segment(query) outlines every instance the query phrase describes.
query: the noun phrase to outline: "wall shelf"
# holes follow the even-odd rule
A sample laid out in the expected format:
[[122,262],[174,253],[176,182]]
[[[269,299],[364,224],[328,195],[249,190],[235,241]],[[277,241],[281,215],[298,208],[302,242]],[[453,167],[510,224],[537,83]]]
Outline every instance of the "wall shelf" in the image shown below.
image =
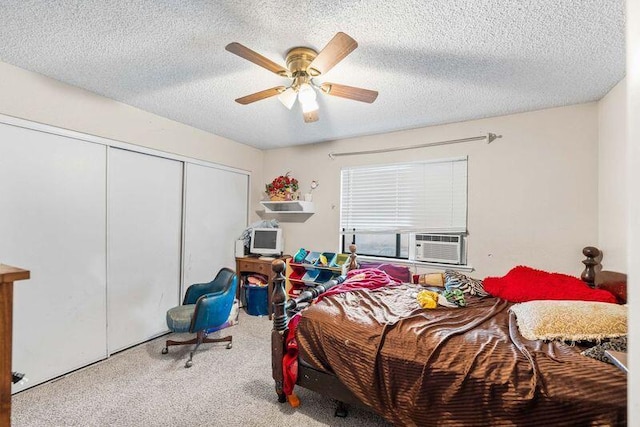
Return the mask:
[[265,207],[265,212],[272,213],[309,213],[314,214],[314,207],[313,202],[294,200],[296,201],[263,201],[259,202]]
[[313,202],[301,201],[261,201],[260,203],[265,209],[256,211],[259,216],[264,219],[276,219],[283,222],[305,222],[310,216],[314,214],[314,207]]

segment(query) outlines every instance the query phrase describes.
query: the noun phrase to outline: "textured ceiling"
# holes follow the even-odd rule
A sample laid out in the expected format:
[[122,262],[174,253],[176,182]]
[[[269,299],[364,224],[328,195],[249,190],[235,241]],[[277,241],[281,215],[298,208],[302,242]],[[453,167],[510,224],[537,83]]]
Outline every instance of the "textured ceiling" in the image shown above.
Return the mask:
[[[598,100],[624,76],[624,0],[497,0],[295,1],[115,0],[3,0],[0,4],[0,60],[97,93],[162,116],[259,148],[273,148],[445,123]],[[320,80],[379,90],[377,102],[369,104],[328,96],[319,96],[319,122],[304,124],[298,104],[289,112],[275,97],[244,106],[233,102],[236,98],[274,86],[286,85],[289,81],[224,50],[234,40],[283,65],[286,52],[293,46],[307,46],[320,50],[339,30],[348,33],[360,46]]]

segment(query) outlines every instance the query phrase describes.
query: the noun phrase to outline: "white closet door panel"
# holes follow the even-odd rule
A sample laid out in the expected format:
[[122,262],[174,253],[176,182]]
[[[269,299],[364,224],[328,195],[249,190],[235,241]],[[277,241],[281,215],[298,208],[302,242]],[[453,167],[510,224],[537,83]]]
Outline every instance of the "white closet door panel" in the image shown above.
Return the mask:
[[184,284],[185,288],[192,284],[210,281],[223,266],[235,269],[234,243],[247,225],[248,201],[248,175],[240,173],[192,164],[187,164],[185,192],[185,220]]
[[[0,196],[2,203],[0,210],[0,262],[31,270],[31,280],[16,283],[14,287],[13,369],[26,373],[30,381],[26,386],[32,386],[106,357],[106,248],[106,182],[106,151],[105,146],[0,123]],[[27,387],[14,384],[14,393]]]
[[136,344],[167,331],[165,317],[167,309],[179,304],[181,263],[182,191],[182,162],[117,149],[109,148],[108,217],[108,347],[110,353]]

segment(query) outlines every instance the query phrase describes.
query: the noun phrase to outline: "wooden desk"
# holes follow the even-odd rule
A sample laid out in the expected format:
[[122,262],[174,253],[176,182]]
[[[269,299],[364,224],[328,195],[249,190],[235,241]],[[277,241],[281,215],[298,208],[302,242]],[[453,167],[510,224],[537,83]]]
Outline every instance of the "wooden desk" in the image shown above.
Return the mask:
[[12,355],[12,322],[13,300],[13,281],[30,279],[30,271],[0,264],[0,427],[10,427],[11,411]]
[[[269,319],[271,319],[273,310],[271,300],[273,289],[273,281],[275,274],[271,267],[273,260],[265,259],[261,259],[258,257],[236,257],[236,270],[239,280],[239,285],[237,288],[237,294],[236,296],[239,300],[240,290],[242,283],[241,278],[243,274],[247,274],[256,273],[265,275],[268,279],[268,309]],[[291,256],[285,255],[279,259],[285,260]]]

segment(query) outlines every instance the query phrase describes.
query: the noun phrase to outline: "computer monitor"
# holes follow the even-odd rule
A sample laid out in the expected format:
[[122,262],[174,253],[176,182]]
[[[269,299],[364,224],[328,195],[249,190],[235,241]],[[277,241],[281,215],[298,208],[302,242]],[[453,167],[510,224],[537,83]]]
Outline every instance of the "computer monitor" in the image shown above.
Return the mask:
[[278,228],[254,228],[251,232],[250,254],[270,256],[268,255],[280,255],[283,251],[283,236],[282,229]]

